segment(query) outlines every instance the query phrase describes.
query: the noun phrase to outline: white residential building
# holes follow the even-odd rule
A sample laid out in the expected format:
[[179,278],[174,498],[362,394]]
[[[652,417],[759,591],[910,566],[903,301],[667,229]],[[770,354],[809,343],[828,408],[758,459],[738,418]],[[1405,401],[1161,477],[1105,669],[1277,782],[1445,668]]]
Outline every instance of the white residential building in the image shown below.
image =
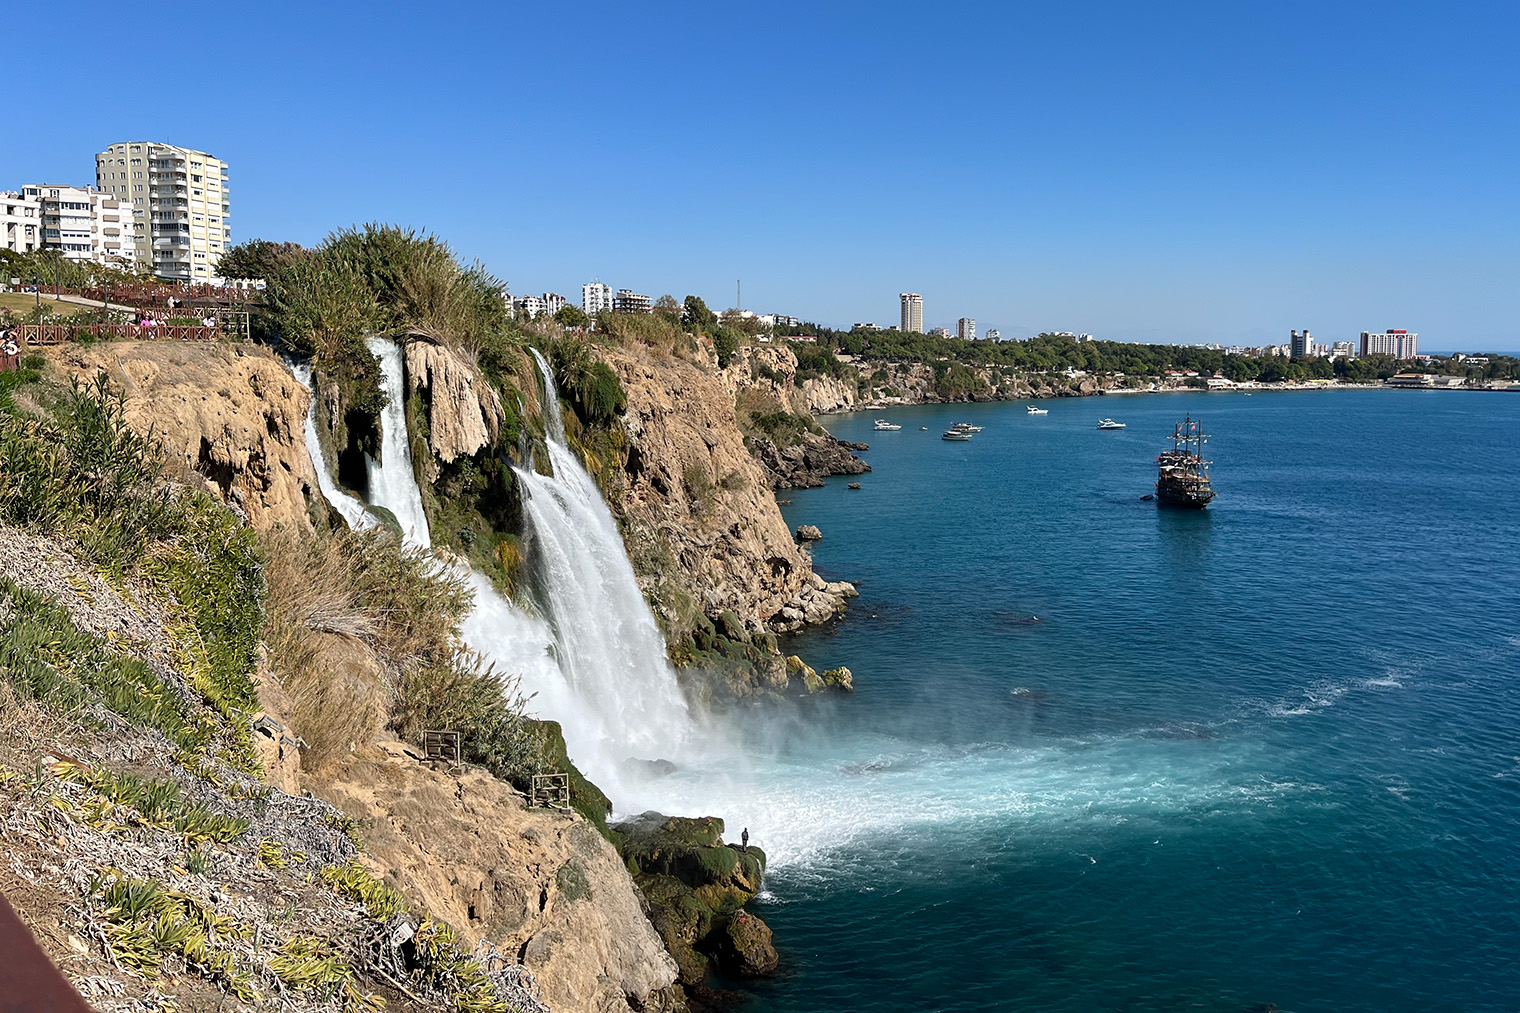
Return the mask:
[[1400,359],[1410,359],[1418,356],[1417,341],[1417,333],[1399,329],[1389,329],[1381,333],[1360,332],[1361,356],[1378,355],[1388,355]]
[[583,285],[582,309],[588,317],[594,319],[599,312],[613,310],[613,290],[607,285],[596,280]]
[[27,253],[42,247],[40,201],[13,191],[2,191],[0,195],[0,248],[19,253]]
[[137,231],[131,205],[111,194],[89,187],[80,187],[64,184],[38,184],[23,186],[22,197],[37,204],[40,226],[40,248],[56,250],[67,259],[131,268],[137,261]]
[[513,300],[515,315],[529,319],[535,319],[544,314],[545,310],[544,301],[541,297],[532,295],[517,298]]
[[113,144],[96,156],[98,189],[131,202],[137,227],[137,260],[151,265],[159,278],[205,284],[220,280],[216,268],[224,250],[232,245],[227,163],[201,151],[157,142],[131,141]]
[[567,305],[567,299],[559,294],[545,292],[542,298],[545,315],[552,318],[562,309]]
[[613,301],[613,310],[618,313],[625,314],[647,314],[652,312],[652,299],[646,294],[641,294],[626,289],[622,289],[617,291]]
[[921,333],[923,329],[923,306],[922,295],[915,293],[900,293],[901,324],[900,329],[905,332],[914,333]]
[[986,333],[986,338],[991,341],[997,341],[1001,340],[1000,330],[996,328],[989,328]]
[[974,340],[976,337],[976,324],[974,318],[959,318],[957,325],[957,337],[964,340]]

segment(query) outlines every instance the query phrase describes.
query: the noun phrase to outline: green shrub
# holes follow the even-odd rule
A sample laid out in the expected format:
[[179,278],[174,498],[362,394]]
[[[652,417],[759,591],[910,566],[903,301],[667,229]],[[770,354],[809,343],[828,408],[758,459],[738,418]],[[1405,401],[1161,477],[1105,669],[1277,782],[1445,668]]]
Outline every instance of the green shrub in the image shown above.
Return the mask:
[[726,325],[720,325],[713,330],[713,337],[719,368],[726,368],[730,365],[733,355],[741,343],[742,333]]

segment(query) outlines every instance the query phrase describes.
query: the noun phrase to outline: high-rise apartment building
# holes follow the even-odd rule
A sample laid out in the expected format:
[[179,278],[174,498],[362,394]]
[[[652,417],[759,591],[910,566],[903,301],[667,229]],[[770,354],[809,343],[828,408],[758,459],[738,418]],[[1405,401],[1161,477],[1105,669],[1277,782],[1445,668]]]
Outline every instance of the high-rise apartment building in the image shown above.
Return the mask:
[[19,253],[27,253],[42,247],[40,201],[13,191],[0,191],[0,248]]
[[910,333],[923,333],[923,304],[921,295],[916,293],[900,293],[901,315],[901,330]]
[[976,337],[976,324],[974,318],[963,318],[958,319],[957,326],[957,337],[964,340],[974,340]]
[[1402,359],[1414,358],[1418,355],[1417,346],[1417,333],[1399,329],[1389,329],[1381,333],[1361,332],[1361,356],[1378,355],[1387,355]]
[[1290,330],[1290,347],[1291,357],[1295,359],[1306,358],[1315,354],[1312,338],[1308,328],[1303,331]]
[[613,307],[613,290],[607,285],[596,280],[583,285],[583,293],[582,308],[587,317],[594,319],[599,312],[606,310],[610,311]]
[[228,164],[202,151],[167,144],[143,141],[115,143],[97,155],[97,188],[131,203],[137,225],[137,260],[142,263],[151,263],[158,278],[206,284],[218,278],[217,265],[225,249],[231,246]]
[[79,187],[63,184],[38,184],[24,186],[21,193],[22,200],[35,203],[40,227],[40,248],[55,250],[68,259],[130,268],[137,262],[137,230],[131,205],[113,194],[88,187]]

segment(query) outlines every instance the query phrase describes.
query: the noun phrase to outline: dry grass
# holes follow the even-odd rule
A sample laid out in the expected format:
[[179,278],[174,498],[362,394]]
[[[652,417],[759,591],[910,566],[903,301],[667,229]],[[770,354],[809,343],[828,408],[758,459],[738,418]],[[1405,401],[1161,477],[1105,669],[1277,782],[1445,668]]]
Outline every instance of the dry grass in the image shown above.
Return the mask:
[[308,745],[302,762],[318,774],[360,746],[376,740],[387,727],[415,744],[428,728],[449,728],[462,732],[466,758],[523,788],[542,764],[543,738],[523,716],[525,704],[516,674],[496,672],[463,644],[457,630],[473,599],[462,577],[426,553],[402,549],[393,537],[373,532],[315,535],[276,531],[263,536],[268,591],[265,632],[271,663],[292,698],[291,724]]
[[342,532],[319,537],[276,530],[263,537],[268,598],[265,638],[273,665],[293,698],[292,725],[309,746],[304,761],[319,771],[356,747],[375,739],[387,723],[402,682],[411,673],[449,666],[458,652],[456,628],[469,606],[469,591],[458,577],[421,552],[402,549],[392,537],[374,532]]

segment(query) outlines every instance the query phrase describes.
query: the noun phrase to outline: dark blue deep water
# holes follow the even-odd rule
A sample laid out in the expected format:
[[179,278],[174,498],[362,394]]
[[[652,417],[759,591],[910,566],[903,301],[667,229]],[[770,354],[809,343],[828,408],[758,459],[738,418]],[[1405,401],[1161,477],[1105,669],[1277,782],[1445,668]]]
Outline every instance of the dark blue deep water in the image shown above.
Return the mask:
[[[790,645],[816,666],[848,664],[859,691],[809,714],[809,732],[780,737],[788,788],[753,823],[775,860],[760,911],[775,931],[785,973],[760,987],[752,1008],[769,1011],[1008,1010],[1241,1011],[1271,1002],[1285,1011],[1520,1010],[1520,395],[1370,391],[1136,396],[1042,402],[1051,414],[1028,417],[1022,404],[932,406],[826,419],[838,437],[869,442],[872,474],[789,495],[788,522],[819,525],[816,565],[828,578],[859,580],[861,595],[845,622]],[[1204,420],[1219,498],[1207,512],[1174,512],[1140,500],[1154,481],[1153,456],[1186,410]],[[942,443],[939,431],[962,418],[986,426],[971,444]],[[1100,414],[1128,422],[1126,432],[1096,431]],[[904,424],[896,434],[870,431],[875,415]]]

